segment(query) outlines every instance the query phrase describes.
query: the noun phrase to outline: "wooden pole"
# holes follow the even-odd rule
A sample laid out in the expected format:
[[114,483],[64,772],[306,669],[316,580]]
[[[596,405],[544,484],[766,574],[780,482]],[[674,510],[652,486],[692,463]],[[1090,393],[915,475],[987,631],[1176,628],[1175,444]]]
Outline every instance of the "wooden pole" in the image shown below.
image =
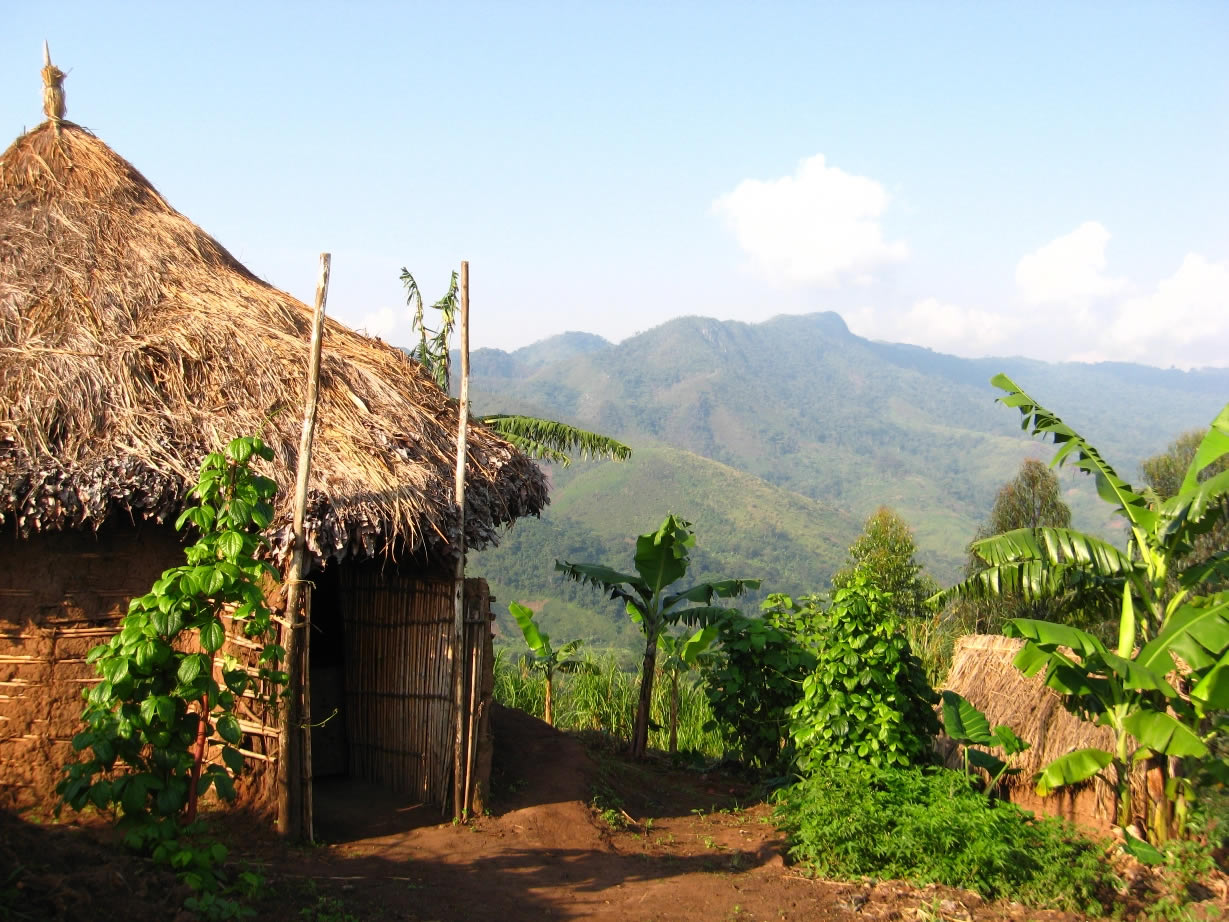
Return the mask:
[[286,636],[284,643],[289,684],[280,732],[278,770],[278,830],[282,835],[295,840],[313,838],[311,786],[303,781],[310,777],[310,767],[302,764],[310,751],[303,741],[310,723],[310,702],[304,693],[307,665],[304,661],[309,614],[299,620],[306,550],[304,522],[316,415],[325,309],[331,262],[331,254],[321,253],[311,338],[306,401],[299,449],[293,522],[294,543],[287,577]]
[[461,315],[461,368],[455,492],[458,509],[458,551],[455,571],[453,653],[452,657],[454,724],[453,759],[453,813],[455,819],[463,819],[466,804],[464,739],[466,694],[464,679],[465,655],[464,609],[465,548],[465,478],[467,442],[469,369],[469,269],[467,261],[462,261],[460,273]]

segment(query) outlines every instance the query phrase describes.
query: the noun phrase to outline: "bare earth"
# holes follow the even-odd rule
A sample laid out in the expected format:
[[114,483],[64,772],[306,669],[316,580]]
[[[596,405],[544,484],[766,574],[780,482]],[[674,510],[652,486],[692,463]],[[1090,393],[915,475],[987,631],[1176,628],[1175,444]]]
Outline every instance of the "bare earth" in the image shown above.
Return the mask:
[[[1079,916],[986,902],[974,894],[937,887],[918,888],[899,883],[834,883],[808,879],[782,862],[783,843],[764,805],[738,806],[748,789],[723,777],[671,770],[661,761],[636,766],[615,755],[592,756],[576,741],[519,712],[502,710],[496,716],[495,810],[464,825],[442,823],[438,810],[404,803],[383,790],[352,784],[316,787],[317,834],[328,844],[306,849],[285,847],[260,826],[229,821],[233,854],[264,874],[271,886],[256,907],[263,919],[356,920],[431,922],[563,919],[765,922],[769,920],[1077,920]],[[88,849],[98,831],[39,827],[20,823],[0,815],[0,919],[68,919],[187,920],[175,910],[183,896],[165,876],[110,849]]]

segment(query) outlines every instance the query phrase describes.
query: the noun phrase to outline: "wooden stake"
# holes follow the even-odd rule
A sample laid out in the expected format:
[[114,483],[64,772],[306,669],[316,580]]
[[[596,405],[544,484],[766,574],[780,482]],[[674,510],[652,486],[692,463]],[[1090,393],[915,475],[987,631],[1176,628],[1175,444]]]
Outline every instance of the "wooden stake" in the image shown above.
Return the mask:
[[454,594],[454,620],[452,665],[454,721],[453,767],[453,811],[455,819],[463,819],[467,798],[464,791],[465,781],[464,727],[466,698],[464,680],[465,653],[464,640],[465,514],[465,478],[467,442],[469,369],[469,270],[467,261],[462,261],[460,275],[461,309],[461,371],[455,492],[458,509],[458,554],[456,562]]
[[321,253],[312,329],[306,402],[299,450],[293,523],[294,542],[290,566],[286,577],[287,589],[286,618],[288,622],[284,644],[289,682],[280,736],[278,768],[278,831],[290,839],[313,841],[312,801],[310,784],[304,784],[305,777],[310,779],[310,767],[301,764],[310,751],[303,739],[310,725],[310,702],[304,694],[306,665],[303,654],[306,643],[299,640],[300,634],[305,638],[308,627],[307,615],[301,620],[299,616],[306,548],[304,522],[316,415],[325,309],[331,262],[331,254]]

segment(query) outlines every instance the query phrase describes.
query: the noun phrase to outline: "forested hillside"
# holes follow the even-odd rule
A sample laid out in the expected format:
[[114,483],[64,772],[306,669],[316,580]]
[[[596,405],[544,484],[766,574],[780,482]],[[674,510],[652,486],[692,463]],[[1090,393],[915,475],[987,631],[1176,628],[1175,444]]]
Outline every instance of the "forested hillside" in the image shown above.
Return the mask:
[[[633,462],[556,471],[552,508],[543,521],[518,524],[499,550],[476,556],[473,566],[506,592],[582,603],[548,572],[554,557],[575,556],[630,567],[630,540],[672,510],[695,521],[705,576],[761,576],[770,591],[801,592],[823,588],[865,519],[879,505],[891,505],[914,528],[923,560],[941,582],[954,578],[964,560],[964,546],[987,515],[995,493],[1026,457],[1049,457],[1053,449],[1021,436],[1015,414],[996,404],[989,377],[1004,371],[1094,442],[1127,479],[1136,480],[1139,463],[1188,428],[1205,425],[1229,397],[1229,370],[1184,372],[1123,364],[1051,364],[1020,358],[967,360],[905,345],[872,342],[851,334],[838,314],[780,316],[757,325],[682,317],[616,345],[589,334],[568,333],[511,353],[483,349],[473,354],[471,391],[478,411],[522,411],[563,420],[617,437],[637,450]],[[1113,528],[1085,480],[1064,473],[1064,489],[1080,526],[1101,532]],[[613,602],[600,608],[622,619]]]

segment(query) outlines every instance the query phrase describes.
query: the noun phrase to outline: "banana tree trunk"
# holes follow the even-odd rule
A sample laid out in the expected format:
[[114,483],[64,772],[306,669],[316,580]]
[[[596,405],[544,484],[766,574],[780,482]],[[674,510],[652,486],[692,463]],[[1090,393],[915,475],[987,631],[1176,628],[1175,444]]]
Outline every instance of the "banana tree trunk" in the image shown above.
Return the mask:
[[635,759],[643,758],[647,751],[647,741],[658,640],[659,631],[650,631],[646,639],[646,648],[642,666],[641,684],[630,754]]
[[553,717],[552,678],[548,673],[545,682],[545,708],[544,719],[547,724],[553,726]]

